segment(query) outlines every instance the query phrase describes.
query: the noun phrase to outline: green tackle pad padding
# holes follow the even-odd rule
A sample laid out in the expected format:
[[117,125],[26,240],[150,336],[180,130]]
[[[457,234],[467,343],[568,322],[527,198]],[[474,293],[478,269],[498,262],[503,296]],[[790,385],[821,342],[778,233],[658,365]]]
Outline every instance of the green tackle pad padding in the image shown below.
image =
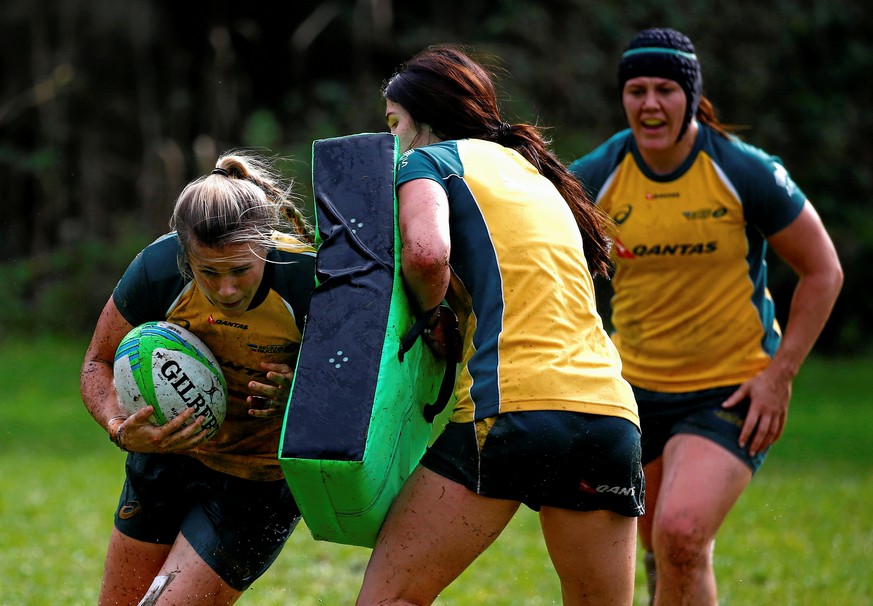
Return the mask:
[[362,134],[314,141],[312,163],[317,235],[316,287],[312,296],[279,447],[279,461],[308,528],[316,539],[371,548],[391,503],[426,448],[432,427],[421,414],[424,406],[436,400],[445,367],[419,339],[399,360],[400,343],[416,319],[402,282],[395,177],[398,148],[395,136],[388,134]]

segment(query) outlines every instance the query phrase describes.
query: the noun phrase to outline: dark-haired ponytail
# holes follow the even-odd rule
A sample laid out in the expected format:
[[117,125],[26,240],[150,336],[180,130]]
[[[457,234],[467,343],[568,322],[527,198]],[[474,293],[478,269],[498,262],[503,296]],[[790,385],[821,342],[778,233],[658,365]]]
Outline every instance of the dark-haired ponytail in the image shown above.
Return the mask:
[[557,188],[571,209],[583,238],[585,256],[592,274],[607,274],[609,267],[609,243],[605,228],[607,224],[602,211],[591,202],[581,185],[554,155],[538,127],[526,123],[511,124],[500,118],[496,91],[492,74],[457,47],[440,46],[427,49],[411,59],[397,71],[382,89],[383,97],[402,106],[418,124],[428,124],[436,136],[443,140],[478,139],[496,142],[517,151]]
[[585,257],[592,275],[607,275],[610,267],[609,253],[610,244],[607,232],[608,218],[604,212],[592,202],[581,184],[558,159],[549,147],[548,142],[536,126],[528,124],[517,124],[512,126],[511,133],[498,142],[515,150],[527,160],[545,177],[554,185],[571,209],[577,225],[583,237]]

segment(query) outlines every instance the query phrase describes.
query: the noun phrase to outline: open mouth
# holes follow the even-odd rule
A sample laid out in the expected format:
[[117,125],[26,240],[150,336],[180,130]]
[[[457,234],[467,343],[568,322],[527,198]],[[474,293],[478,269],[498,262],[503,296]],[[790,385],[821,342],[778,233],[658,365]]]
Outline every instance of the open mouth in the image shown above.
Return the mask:
[[642,125],[647,128],[657,128],[663,126],[665,123],[662,119],[648,118],[641,121]]

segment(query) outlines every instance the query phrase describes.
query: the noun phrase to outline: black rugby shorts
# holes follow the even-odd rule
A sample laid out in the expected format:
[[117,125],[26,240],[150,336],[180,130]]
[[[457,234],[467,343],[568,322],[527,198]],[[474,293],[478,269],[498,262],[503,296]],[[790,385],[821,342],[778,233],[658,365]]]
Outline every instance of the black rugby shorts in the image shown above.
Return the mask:
[[484,496],[522,502],[533,510],[548,506],[578,511],[609,510],[624,516],[641,516],[644,511],[644,482],[640,457],[640,433],[636,425],[622,418],[563,411],[546,410],[505,413],[476,423],[449,423],[421,460],[423,466]]
[[750,443],[744,448],[739,448],[739,437],[743,424],[748,414],[750,401],[747,399],[726,410],[720,406],[739,386],[729,386],[692,392],[680,393],[656,392],[633,387],[638,406],[642,431],[642,461],[643,466],[661,456],[667,441],[676,434],[691,434],[703,437],[723,447],[749,467],[753,474],[760,468],[767,454],[767,449],[752,457],[748,450]]
[[193,458],[180,455],[129,453],[126,465],[127,476],[115,516],[115,526],[121,533],[141,541],[172,545],[180,531],[198,554],[228,585],[240,591],[244,590],[269,568],[300,519],[300,513],[285,480],[264,482],[247,480],[212,470]]

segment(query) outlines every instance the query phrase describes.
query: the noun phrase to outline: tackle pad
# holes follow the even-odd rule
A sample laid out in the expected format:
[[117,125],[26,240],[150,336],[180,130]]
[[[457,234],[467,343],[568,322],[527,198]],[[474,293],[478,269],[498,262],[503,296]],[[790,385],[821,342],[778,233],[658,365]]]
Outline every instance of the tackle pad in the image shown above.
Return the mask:
[[316,286],[313,293],[279,445],[279,462],[306,524],[315,539],[371,548],[390,505],[426,448],[432,430],[422,411],[437,399],[446,364],[437,360],[421,339],[403,341],[417,321],[402,282],[395,176],[398,145],[394,134],[361,134],[315,141],[312,150],[312,174],[316,229]]

